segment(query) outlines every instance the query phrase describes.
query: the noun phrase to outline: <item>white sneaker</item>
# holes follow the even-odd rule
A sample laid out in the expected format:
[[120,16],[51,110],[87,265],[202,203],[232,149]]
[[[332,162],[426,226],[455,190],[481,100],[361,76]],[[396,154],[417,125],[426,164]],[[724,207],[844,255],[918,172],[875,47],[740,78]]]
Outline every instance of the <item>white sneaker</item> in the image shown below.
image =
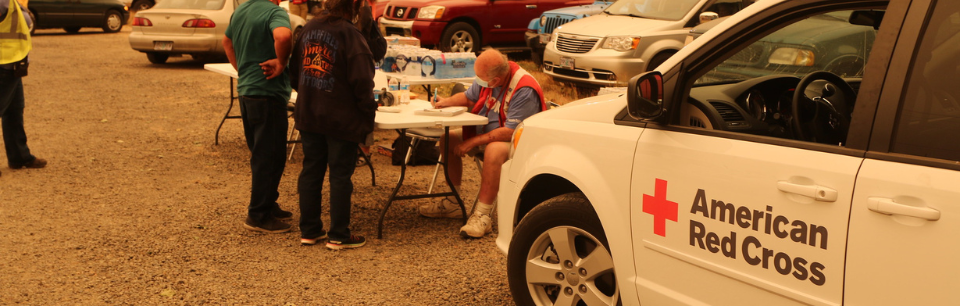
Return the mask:
[[462,218],[463,214],[459,206],[455,201],[455,200],[448,197],[445,197],[437,202],[424,204],[419,207],[419,213],[423,216],[433,218]]
[[471,215],[466,224],[460,228],[460,235],[465,238],[481,238],[486,234],[492,232],[492,222],[491,218],[487,215],[476,214]]

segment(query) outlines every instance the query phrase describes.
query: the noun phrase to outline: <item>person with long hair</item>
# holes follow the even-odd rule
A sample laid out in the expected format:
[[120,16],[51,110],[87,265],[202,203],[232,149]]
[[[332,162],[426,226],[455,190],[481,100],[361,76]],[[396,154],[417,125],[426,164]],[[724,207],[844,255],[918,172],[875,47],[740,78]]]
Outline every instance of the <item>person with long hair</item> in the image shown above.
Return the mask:
[[[334,250],[360,247],[365,244],[365,238],[351,233],[350,224],[353,186],[351,178],[354,171],[358,145],[372,132],[377,104],[373,97],[374,59],[364,37],[353,22],[363,0],[326,0],[324,11],[305,26],[300,39],[294,48],[290,66],[291,85],[299,92],[294,113],[295,127],[301,132],[304,158],[298,185],[301,215],[300,219],[301,241],[302,245],[312,245],[329,236],[326,247]],[[330,231],[324,231],[321,217],[322,187],[328,166],[330,185]]]

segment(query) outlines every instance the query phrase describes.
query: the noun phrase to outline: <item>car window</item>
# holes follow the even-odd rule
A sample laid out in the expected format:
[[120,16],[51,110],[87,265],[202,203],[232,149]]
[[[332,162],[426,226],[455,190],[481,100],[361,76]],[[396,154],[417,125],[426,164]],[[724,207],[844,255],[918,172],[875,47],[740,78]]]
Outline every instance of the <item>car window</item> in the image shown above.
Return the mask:
[[[792,20],[785,20],[772,32],[763,36],[751,38],[749,42],[727,52],[715,65],[703,67],[693,66],[698,71],[691,71],[692,87],[673,122],[678,125],[809,142],[845,147],[860,82],[883,15],[882,7],[870,7],[870,10],[822,10],[818,13]],[[855,23],[849,18],[856,13]]]
[[697,84],[704,84],[737,82],[761,76],[786,74],[800,77],[814,71],[823,70],[832,72],[842,77],[862,77],[864,65],[877,32],[873,27],[848,23],[851,11],[838,11],[806,18],[783,28],[763,38],[737,53],[697,80]]
[[207,10],[218,10],[222,9],[225,2],[225,0],[165,0],[157,3],[153,8],[166,9],[184,9]]
[[960,126],[960,88],[955,80],[960,79],[960,1],[937,1],[936,7],[932,10],[930,21],[922,34],[920,46],[912,63],[908,78],[906,91],[902,99],[892,141],[891,152],[956,161],[960,161],[960,141],[956,137]]
[[614,15],[623,15],[653,19],[674,20],[679,20],[689,12],[700,0],[620,0],[607,8],[604,12]]

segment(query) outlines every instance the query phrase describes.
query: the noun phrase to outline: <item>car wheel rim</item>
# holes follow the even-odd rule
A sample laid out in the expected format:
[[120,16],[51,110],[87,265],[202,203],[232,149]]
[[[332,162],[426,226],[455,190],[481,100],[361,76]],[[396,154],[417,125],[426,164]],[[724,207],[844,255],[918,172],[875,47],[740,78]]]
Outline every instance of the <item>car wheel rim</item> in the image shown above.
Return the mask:
[[471,52],[473,49],[473,41],[472,37],[468,32],[464,31],[456,31],[452,37],[451,42],[451,50],[455,52]]
[[118,16],[114,14],[108,16],[107,22],[108,28],[112,29],[110,30],[115,30],[119,29],[122,25],[121,21],[119,16]]
[[537,305],[616,305],[619,294],[615,276],[612,257],[607,249],[592,235],[582,229],[566,226],[559,226],[546,231],[537,238],[528,252],[525,270],[527,286],[531,296]]

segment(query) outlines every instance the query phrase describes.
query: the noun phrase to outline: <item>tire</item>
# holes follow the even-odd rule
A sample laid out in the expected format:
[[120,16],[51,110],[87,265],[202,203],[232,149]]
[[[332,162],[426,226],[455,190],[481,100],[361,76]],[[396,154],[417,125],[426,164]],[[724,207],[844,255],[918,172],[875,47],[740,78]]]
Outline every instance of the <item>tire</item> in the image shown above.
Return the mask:
[[123,18],[120,12],[115,11],[110,9],[105,15],[103,24],[102,28],[104,32],[109,33],[114,33],[118,32],[122,29],[123,23]]
[[[517,305],[576,305],[580,304],[595,305],[617,305],[621,303],[612,257],[601,223],[587,199],[581,193],[569,193],[552,198],[534,208],[522,220],[515,230],[507,256],[507,266],[510,291]],[[555,243],[564,243],[561,248],[553,242],[557,238],[565,238]],[[567,255],[557,249],[574,251]],[[592,260],[582,261],[589,256]]]
[[164,64],[167,60],[169,58],[169,54],[164,53],[148,52],[146,54],[149,61],[154,64]]
[[64,30],[68,33],[74,34],[79,32],[81,28],[82,27],[65,27]]
[[440,49],[445,52],[473,52],[475,53],[479,51],[480,39],[475,28],[469,24],[464,22],[457,22],[447,27],[442,34],[440,44]]
[[651,71],[656,68],[663,63],[672,56],[675,52],[661,52],[653,57],[648,64],[646,68],[647,71]]
[[154,5],[154,2],[149,0],[136,0],[132,5],[130,9],[133,11],[140,11],[144,10],[149,9]]

